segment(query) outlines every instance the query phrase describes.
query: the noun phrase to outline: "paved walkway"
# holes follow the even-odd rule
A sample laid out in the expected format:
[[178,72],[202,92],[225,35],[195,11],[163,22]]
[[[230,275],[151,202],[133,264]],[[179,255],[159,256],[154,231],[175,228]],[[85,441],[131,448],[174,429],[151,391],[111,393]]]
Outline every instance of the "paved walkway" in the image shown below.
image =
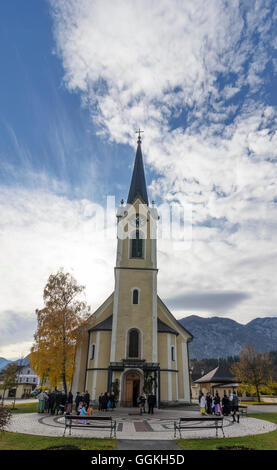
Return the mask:
[[[137,409],[118,408],[111,413],[117,422],[117,439],[122,440],[135,441],[139,440],[152,441],[172,441],[174,438],[174,421],[181,417],[191,416],[196,417],[200,416],[199,409],[194,409],[192,407],[182,410],[156,410],[154,415],[145,414],[139,415]],[[8,430],[12,432],[16,432],[46,436],[63,436],[64,426],[64,416],[52,416],[47,414],[29,413],[27,414],[17,414],[13,415]],[[228,417],[224,419],[224,429],[225,437],[232,437],[266,433],[277,429],[276,425],[267,421],[246,417],[240,417],[240,423],[233,423],[232,418]],[[81,428],[82,429],[72,428],[72,437],[109,437],[109,430],[96,430]],[[215,429],[195,429],[182,432],[182,438],[201,438],[216,437]],[[96,411],[94,416],[106,416],[110,414]],[[220,429],[218,432],[219,438],[223,437]]]

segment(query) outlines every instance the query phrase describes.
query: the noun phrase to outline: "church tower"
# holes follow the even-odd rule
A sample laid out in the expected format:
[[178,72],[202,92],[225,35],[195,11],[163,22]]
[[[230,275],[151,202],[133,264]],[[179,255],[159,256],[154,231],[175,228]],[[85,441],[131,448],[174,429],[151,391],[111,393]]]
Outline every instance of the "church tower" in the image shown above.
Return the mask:
[[188,343],[192,338],[191,334],[182,327],[157,295],[157,229],[158,213],[154,205],[149,206],[141,146],[140,130],[130,188],[126,204],[122,201],[117,210],[117,241],[116,264],[114,269],[115,283],[114,292],[91,317],[91,327],[88,331],[88,343],[79,345],[76,356],[76,367],[73,383],[73,392],[88,390],[95,401],[102,392],[115,390],[121,406],[135,406],[139,395],[144,391],[149,393],[151,389],[156,395],[157,403],[177,401],[190,401],[190,389],[188,363]]

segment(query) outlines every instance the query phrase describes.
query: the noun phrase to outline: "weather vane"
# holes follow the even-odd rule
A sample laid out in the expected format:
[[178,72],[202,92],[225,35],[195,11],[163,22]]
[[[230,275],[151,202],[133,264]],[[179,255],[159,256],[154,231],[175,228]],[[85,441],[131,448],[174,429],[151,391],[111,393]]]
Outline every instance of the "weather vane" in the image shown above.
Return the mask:
[[137,143],[141,143],[141,133],[145,132],[139,128],[139,130],[135,132],[139,134],[138,136],[138,140]]

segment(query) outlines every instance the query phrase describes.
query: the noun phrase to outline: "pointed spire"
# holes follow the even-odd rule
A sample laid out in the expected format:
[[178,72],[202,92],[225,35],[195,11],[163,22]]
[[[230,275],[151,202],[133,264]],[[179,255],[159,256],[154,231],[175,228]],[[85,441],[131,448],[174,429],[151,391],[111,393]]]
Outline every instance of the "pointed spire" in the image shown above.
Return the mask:
[[145,178],[143,162],[141,147],[141,137],[140,133],[144,131],[138,130],[139,135],[137,143],[138,144],[136,154],[131,184],[127,201],[128,204],[132,204],[132,203],[137,196],[140,196],[144,202],[148,205],[148,198]]

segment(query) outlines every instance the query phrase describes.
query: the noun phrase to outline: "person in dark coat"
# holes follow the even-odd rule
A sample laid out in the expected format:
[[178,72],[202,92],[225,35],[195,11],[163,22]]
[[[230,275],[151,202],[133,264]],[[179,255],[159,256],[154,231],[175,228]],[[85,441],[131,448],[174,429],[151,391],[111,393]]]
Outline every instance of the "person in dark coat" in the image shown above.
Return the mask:
[[60,414],[62,414],[63,415],[65,411],[66,406],[66,402],[67,398],[66,393],[63,391],[60,395],[60,399],[59,410]]
[[73,401],[73,395],[71,391],[69,391],[66,402],[66,414],[70,414],[72,413]]
[[152,393],[150,393],[148,397],[148,412],[149,414],[153,414],[154,412],[154,407],[156,403],[156,398],[154,394]]
[[75,407],[76,413],[78,412],[78,408],[81,400],[82,400],[82,398],[80,394],[80,392],[77,392],[75,399]]
[[208,414],[212,414],[212,398],[210,393],[207,393],[206,398],[207,415]]
[[99,404],[99,411],[102,411],[102,407],[103,393],[101,393],[98,400]]
[[220,415],[221,413],[220,400],[220,398],[217,391],[216,394],[214,401],[215,405],[215,413],[216,415]]
[[55,396],[55,414],[58,415],[60,411],[61,397],[61,393],[60,391],[56,391]]
[[87,390],[84,395],[83,401],[84,401],[86,408],[86,410],[89,406],[90,400],[90,395]]
[[222,399],[222,403],[223,413],[224,416],[228,416],[230,412],[230,401],[225,392],[224,395]]
[[102,398],[102,409],[103,411],[107,411],[107,407],[108,401],[109,399],[108,394],[106,391],[104,395]]
[[236,422],[235,417],[237,417],[237,423],[239,423],[239,417],[240,419],[239,410],[239,400],[237,395],[235,391],[234,390],[232,397],[231,406],[232,404],[232,411],[231,413],[233,417],[233,422]]
[[48,411],[52,416],[55,412],[55,392],[52,390],[49,395],[48,407]]

